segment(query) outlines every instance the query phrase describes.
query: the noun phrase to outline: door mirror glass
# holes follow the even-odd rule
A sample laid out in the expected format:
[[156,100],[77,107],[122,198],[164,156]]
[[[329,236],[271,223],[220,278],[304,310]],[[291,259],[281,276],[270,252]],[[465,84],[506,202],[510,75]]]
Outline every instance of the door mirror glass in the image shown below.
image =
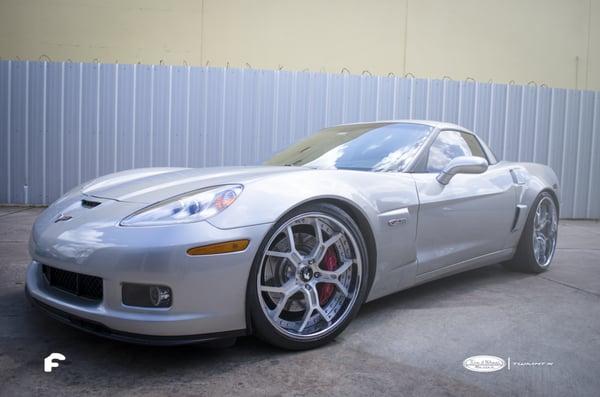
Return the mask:
[[451,160],[438,175],[436,179],[440,183],[446,186],[455,175],[460,173],[467,174],[479,174],[484,172],[488,169],[488,164],[487,160],[481,157],[471,156],[460,156]]

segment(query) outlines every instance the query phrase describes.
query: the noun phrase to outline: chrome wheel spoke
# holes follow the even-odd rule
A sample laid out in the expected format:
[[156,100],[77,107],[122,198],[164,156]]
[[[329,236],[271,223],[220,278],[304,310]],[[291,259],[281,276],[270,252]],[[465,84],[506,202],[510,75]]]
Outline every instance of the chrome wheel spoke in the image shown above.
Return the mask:
[[318,281],[318,283],[324,283],[333,284],[340,293],[345,297],[349,297],[349,293],[346,287],[341,283],[339,279],[335,278],[336,279],[327,279],[327,281],[324,279]]
[[328,280],[328,282],[330,282],[334,280],[336,280],[350,269],[354,263],[354,261],[352,260],[347,260],[342,263],[342,265],[337,269],[329,271],[325,270],[319,270],[324,279]]
[[538,221],[535,228],[536,231],[542,231],[546,224],[546,220],[540,221],[538,219]]
[[316,310],[322,309],[321,308],[319,301],[318,295],[315,288],[309,288],[311,289],[304,288],[302,291],[304,295],[305,299],[305,303],[306,307],[304,316],[303,317],[302,322],[298,330],[300,333],[304,330],[312,316],[313,312]]
[[286,237],[287,237],[290,248],[290,252],[293,254],[297,254],[299,255],[296,250],[296,244],[294,238],[292,226],[291,225],[286,228]]
[[264,285],[260,287],[260,289],[261,291],[271,293],[276,293],[285,294],[287,290],[285,287],[286,286],[268,286]]
[[339,268],[335,270],[335,272],[338,276],[338,278],[351,268],[354,263],[353,260],[347,260],[343,262],[343,263]]
[[312,315],[312,310],[309,311],[308,308],[307,310],[298,329],[298,333],[302,333],[307,325]]
[[323,243],[322,224],[322,222],[318,219],[320,218],[314,218],[313,223],[313,225],[318,246],[322,245]]
[[265,251],[265,255],[268,256],[287,259],[295,268],[297,268],[302,260],[300,256],[295,254],[291,252],[268,251],[267,251]]
[[337,233],[332,236],[326,241],[322,244],[327,248],[339,241],[342,236],[342,234],[341,233]]
[[288,259],[291,257],[291,253],[287,252],[271,251],[267,251],[266,250],[265,255],[275,257],[283,258]]
[[261,286],[261,291],[265,292],[281,294],[282,295],[279,301],[274,309],[270,311],[271,317],[277,319],[285,307],[289,299],[295,294],[299,291],[300,287],[293,282],[287,282],[286,284],[280,287]]
[[330,324],[332,319],[330,315],[326,312],[325,311],[322,307],[319,307],[317,310],[323,319],[329,324]]
[[302,261],[304,257],[297,251],[296,246],[291,225],[286,228],[285,233],[290,249],[290,250],[286,252],[270,250],[265,251],[265,255],[268,256],[286,259],[297,269]]
[[310,255],[315,264],[319,264],[323,259],[328,248],[332,246],[342,238],[344,237],[342,233],[338,232],[332,234],[325,242],[323,239],[323,235],[322,222],[318,218],[314,218],[311,223],[314,229],[317,242]]
[[339,291],[344,297],[348,297],[349,293],[345,285],[340,281],[340,277],[349,270],[352,266],[354,262],[351,260],[347,260],[337,269],[332,271],[328,271],[320,270],[321,275],[317,283],[327,283],[334,284]]

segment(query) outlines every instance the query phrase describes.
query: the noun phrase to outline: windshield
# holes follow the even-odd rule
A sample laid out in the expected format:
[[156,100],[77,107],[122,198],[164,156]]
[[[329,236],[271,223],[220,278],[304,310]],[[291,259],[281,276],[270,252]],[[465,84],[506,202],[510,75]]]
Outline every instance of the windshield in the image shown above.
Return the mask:
[[420,124],[404,123],[388,124],[352,125],[339,126],[324,129],[277,154],[264,164],[268,165],[305,166],[313,168],[358,170],[367,171],[403,171],[417,153],[432,127]]

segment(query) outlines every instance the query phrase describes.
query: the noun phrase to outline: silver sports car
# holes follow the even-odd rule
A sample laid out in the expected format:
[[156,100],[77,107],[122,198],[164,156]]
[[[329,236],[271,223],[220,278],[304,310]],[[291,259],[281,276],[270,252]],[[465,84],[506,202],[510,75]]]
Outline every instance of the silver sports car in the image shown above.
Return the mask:
[[196,169],[184,168],[151,168],[131,170],[105,176],[73,189],[46,209],[34,223],[30,241],[31,263],[27,273],[26,292],[33,302],[50,315],[82,330],[124,341],[155,344],[177,344],[254,334],[270,343],[288,349],[305,349],[322,345],[341,333],[365,302],[426,282],[473,268],[501,262],[511,269],[534,273],[548,269],[556,249],[558,217],[557,176],[545,165],[500,161],[474,133],[454,124],[423,121],[393,121],[343,125],[323,130],[277,154],[263,166]]

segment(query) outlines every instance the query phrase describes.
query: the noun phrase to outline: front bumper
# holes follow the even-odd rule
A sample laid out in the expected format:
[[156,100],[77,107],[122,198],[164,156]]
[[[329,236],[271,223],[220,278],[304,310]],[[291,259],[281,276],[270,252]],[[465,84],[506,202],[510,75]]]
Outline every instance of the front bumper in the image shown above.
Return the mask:
[[92,334],[110,339],[129,343],[158,346],[171,346],[194,343],[207,342],[221,339],[241,337],[247,334],[246,330],[230,331],[220,332],[208,334],[171,336],[160,336],[130,333],[116,330],[109,328],[103,324],[79,317],[46,304],[32,297],[27,285],[25,291],[26,296],[31,303],[49,316],[63,323],[78,329]]
[[[34,226],[30,243],[30,252],[33,259],[27,271],[26,290],[34,303],[52,316],[78,328],[100,335],[129,342],[159,344],[178,344],[240,335],[246,331],[246,289],[249,272],[258,247],[271,225],[265,224],[226,230],[217,228],[206,222],[164,227],[122,227],[110,222],[93,222],[83,216],[68,222],[48,222],[48,216],[43,214]],[[103,278],[103,297],[101,301],[91,301],[51,287],[43,275],[41,269],[42,263],[64,270]],[[127,306],[122,303],[121,291],[123,282],[166,285],[172,289],[173,302],[170,308],[147,308]],[[191,256],[186,252],[190,247],[237,239],[250,239],[250,245],[242,252],[215,255]],[[130,213],[132,209],[108,203],[103,211]],[[101,219],[102,215],[98,210],[95,215]]]

